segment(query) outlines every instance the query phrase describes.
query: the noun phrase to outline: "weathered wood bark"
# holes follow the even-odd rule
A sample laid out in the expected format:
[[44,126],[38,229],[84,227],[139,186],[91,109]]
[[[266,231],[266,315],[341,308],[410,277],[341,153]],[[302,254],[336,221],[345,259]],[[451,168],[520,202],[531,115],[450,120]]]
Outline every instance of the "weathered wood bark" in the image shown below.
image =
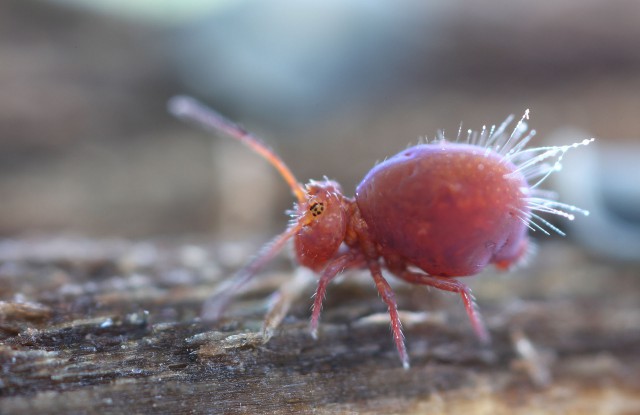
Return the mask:
[[263,344],[260,329],[268,293],[291,278],[288,272],[267,273],[233,304],[224,320],[215,324],[201,322],[197,317],[204,299],[233,266],[229,247],[220,246],[67,239],[28,240],[0,242],[0,367],[0,413],[425,413],[429,414],[480,413],[504,414],[533,413],[640,413],[640,274],[635,267],[600,263],[561,243],[546,244],[530,267],[504,276],[490,272],[471,280],[493,338],[493,344],[483,348],[474,337],[459,300],[451,295],[404,285],[396,286],[412,363],[411,370],[402,370],[389,331],[385,308],[366,276],[351,275],[330,288],[317,342],[307,333],[311,285],[294,301],[287,317],[269,342]]

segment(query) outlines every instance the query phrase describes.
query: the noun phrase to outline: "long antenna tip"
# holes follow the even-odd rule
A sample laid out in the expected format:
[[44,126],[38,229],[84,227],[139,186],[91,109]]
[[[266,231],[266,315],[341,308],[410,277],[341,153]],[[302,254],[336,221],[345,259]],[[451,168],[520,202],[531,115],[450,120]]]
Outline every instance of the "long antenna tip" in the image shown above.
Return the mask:
[[197,100],[191,97],[184,95],[178,95],[173,97],[168,101],[167,106],[168,111],[173,115],[179,118],[183,118],[192,111],[190,110],[195,107],[200,105]]
[[196,123],[205,129],[213,132],[220,131],[241,142],[260,155],[276,168],[289,185],[299,202],[303,203],[306,199],[306,194],[304,189],[286,165],[276,154],[257,138],[240,126],[236,124],[210,108],[191,97],[183,95],[179,95],[170,99],[167,103],[167,108],[170,113],[180,119]]

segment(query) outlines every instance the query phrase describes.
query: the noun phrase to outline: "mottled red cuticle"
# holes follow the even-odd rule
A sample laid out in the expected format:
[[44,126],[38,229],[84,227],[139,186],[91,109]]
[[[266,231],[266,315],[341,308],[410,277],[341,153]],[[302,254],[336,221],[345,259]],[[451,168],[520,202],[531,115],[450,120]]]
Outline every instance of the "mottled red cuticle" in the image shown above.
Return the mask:
[[517,218],[528,211],[525,198],[528,184],[512,163],[504,160],[500,155],[477,146],[444,142],[414,146],[375,166],[365,177],[356,189],[356,200],[362,216],[370,227],[375,239],[387,253],[397,255],[432,275],[445,276],[466,276],[478,273],[489,263],[507,260],[517,260],[521,246],[527,237],[527,225]]

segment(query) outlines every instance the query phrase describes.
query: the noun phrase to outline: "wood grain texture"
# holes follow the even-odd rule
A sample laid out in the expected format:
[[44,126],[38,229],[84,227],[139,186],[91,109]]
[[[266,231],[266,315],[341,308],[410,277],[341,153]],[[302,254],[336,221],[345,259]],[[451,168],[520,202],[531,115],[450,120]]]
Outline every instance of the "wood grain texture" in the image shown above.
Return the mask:
[[250,249],[201,241],[197,245],[163,241],[139,242],[69,238],[41,238],[0,242],[0,413],[9,413],[347,413],[420,413],[433,414],[640,413],[640,274],[637,267],[601,263],[562,243],[547,243],[529,268],[502,276],[492,271],[470,280],[494,340],[485,348],[476,341],[457,296],[396,284],[412,367],[403,371],[390,336],[385,308],[368,277],[352,274],[330,287],[321,323],[319,340],[313,341],[307,330],[312,285],[304,288],[273,337],[265,344],[259,331],[269,294],[291,278],[290,266],[282,260],[235,301],[223,321],[213,324],[198,320],[201,305],[213,288],[250,254]]

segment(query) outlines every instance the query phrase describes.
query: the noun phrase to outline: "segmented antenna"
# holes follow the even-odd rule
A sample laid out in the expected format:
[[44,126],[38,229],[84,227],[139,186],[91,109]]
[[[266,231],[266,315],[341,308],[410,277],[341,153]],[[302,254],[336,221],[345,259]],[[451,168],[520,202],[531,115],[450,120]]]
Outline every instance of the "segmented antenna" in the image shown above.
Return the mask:
[[260,155],[276,168],[281,175],[288,184],[300,204],[306,201],[306,193],[303,187],[297,180],[293,174],[283,161],[257,137],[253,135],[240,126],[229,120],[217,112],[191,97],[185,96],[175,96],[168,103],[168,109],[175,116],[181,119],[195,123],[207,130],[215,132],[222,132],[239,141]]

